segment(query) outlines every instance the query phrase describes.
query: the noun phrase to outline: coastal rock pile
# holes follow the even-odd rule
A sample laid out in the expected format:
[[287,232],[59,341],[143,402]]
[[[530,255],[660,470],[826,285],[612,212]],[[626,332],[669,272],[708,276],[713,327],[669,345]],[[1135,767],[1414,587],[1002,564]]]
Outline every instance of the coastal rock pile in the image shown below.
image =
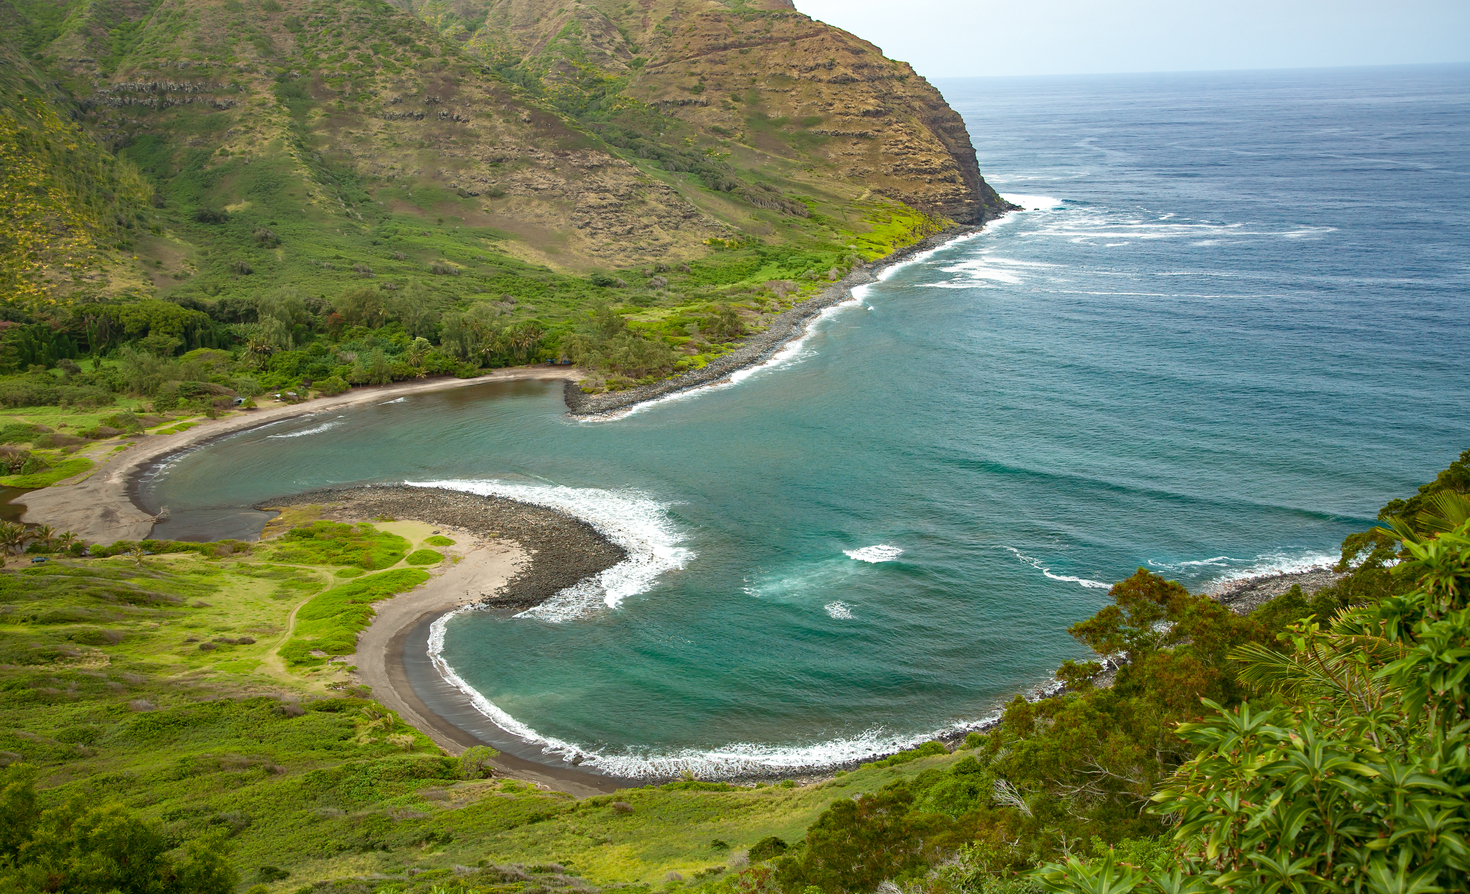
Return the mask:
[[467,530],[483,538],[513,540],[526,550],[532,560],[496,592],[486,595],[482,604],[512,614],[537,606],[558,592],[621,562],[627,553],[584,521],[551,509],[497,497],[486,497],[447,490],[396,485],[377,485],[360,487],[323,489],[262,503],[256,509],[275,509],[287,506],[324,505],[324,516],[340,520],[369,521],[376,518],[411,519]]
[[1304,593],[1311,594],[1341,580],[1345,575],[1326,567],[1296,572],[1288,572],[1244,579],[1227,583],[1214,596],[1221,603],[1239,614],[1247,614],[1288,591],[1294,586],[1300,585]]

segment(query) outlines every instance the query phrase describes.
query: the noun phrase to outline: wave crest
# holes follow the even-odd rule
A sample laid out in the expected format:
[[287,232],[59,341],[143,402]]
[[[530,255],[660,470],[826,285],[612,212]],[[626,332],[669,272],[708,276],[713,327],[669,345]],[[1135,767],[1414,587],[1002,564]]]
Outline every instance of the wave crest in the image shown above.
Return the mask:
[[845,550],[844,554],[852,559],[875,564],[880,563],[894,561],[905,551],[901,548],[886,544],[880,544],[852,550]]
[[1056,574],[1044,566],[1039,559],[1025,555],[1013,547],[1006,546],[1005,549],[1013,554],[1017,559],[1041,572],[1047,578],[1061,582],[1074,583],[1089,589],[1111,589],[1111,584],[1095,580],[1073,576]]
[[340,416],[333,420],[310,428],[279,434],[266,435],[267,439],[287,439],[308,436],[324,432],[335,428],[341,425],[343,417]]
[[595,488],[577,488],[555,485],[513,484],[495,480],[443,480],[424,482],[405,482],[405,486],[446,489],[483,496],[500,497],[560,511],[584,521],[627,553],[625,560],[560,592],[542,604],[515,616],[557,622],[585,617],[605,608],[616,608],[625,598],[649,590],[662,573],[683,568],[696,554],[682,545],[683,535],[667,516],[667,506],[637,492],[616,492]]

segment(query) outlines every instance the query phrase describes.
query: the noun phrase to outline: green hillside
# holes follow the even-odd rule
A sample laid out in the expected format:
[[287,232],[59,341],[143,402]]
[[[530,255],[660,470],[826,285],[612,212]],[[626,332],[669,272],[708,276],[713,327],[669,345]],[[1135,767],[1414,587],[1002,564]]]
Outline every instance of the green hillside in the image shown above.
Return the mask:
[[[427,7],[415,14],[372,0],[0,0],[3,40],[4,235],[0,237],[0,373],[29,373],[33,379],[0,384],[0,404],[16,409],[74,404],[54,379],[90,389],[86,398],[164,413],[182,405],[196,413],[265,391],[334,388],[563,358],[587,370],[586,389],[618,389],[700,367],[855,266],[940,232],[955,218],[979,220],[1000,210],[968,152],[950,153],[933,134],[964,132],[932,88],[894,97],[894,138],[907,141],[903,164],[854,174],[823,155],[838,138],[811,139],[754,86],[748,96],[752,128],[738,135],[644,94],[661,81],[585,66],[570,80],[559,60],[587,55],[573,28],[534,57],[488,50],[488,12],[470,40]],[[848,44],[862,64],[897,71],[873,49],[788,11],[716,7],[751,27],[791,28]],[[827,99],[874,87],[830,78],[817,88]],[[774,40],[746,50],[752,58],[785,57],[786,44]],[[507,49],[524,38],[517,18],[499,32]],[[951,116],[937,131],[918,120],[936,107]],[[881,120],[865,141],[887,158]],[[94,363],[80,375],[55,364],[86,358]],[[203,369],[184,354],[214,349]],[[24,412],[15,421],[48,424]]]

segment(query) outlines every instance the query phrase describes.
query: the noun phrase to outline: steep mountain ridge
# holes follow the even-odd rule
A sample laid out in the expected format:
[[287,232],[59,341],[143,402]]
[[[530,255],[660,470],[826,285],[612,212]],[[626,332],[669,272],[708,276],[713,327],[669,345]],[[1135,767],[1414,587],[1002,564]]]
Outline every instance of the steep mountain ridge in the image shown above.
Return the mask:
[[[254,204],[287,205],[280,199],[295,198],[307,218],[339,218],[365,225],[364,205],[374,202],[391,213],[421,217],[453,215],[458,226],[498,231],[512,239],[485,238],[533,262],[548,263],[553,253],[570,256],[572,265],[681,254],[717,231],[677,194],[606,151],[557,117],[478,69],[430,31],[380,5],[289,0],[249,8],[235,1],[126,0],[120,8],[145,13],[131,25],[129,52],[108,71],[80,31],[58,39],[58,61],[74,78],[91,78],[91,90],[82,99],[97,133],[126,154],[149,154],[149,168],[162,176],[193,165],[222,187],[200,196],[242,210]],[[243,168],[265,162],[278,180],[269,187]],[[349,196],[342,179],[359,181],[363,195]],[[274,195],[257,200],[246,194],[264,189]],[[416,188],[431,199],[414,201]]]
[[[394,0],[470,51],[542,81],[553,98],[590,93],[641,102],[692,127],[712,154],[726,153],[737,168],[756,171],[794,161],[800,172],[885,195],[916,208],[964,222],[981,222],[1004,211],[1006,204],[983,182],[964,123],[937,91],[906,64],[886,59],[875,45],[801,14],[785,0],[756,3],[703,0],[571,0]],[[596,124],[572,105],[572,113],[596,130]],[[802,177],[782,170],[783,178],[800,184]],[[591,112],[606,111],[603,100]]]
[[[7,108],[33,103],[10,129],[46,159],[6,194],[46,189],[45,215],[20,198],[9,204],[32,215],[26,241],[5,242],[6,297],[28,307],[162,297],[209,314],[221,326],[248,322],[252,315],[216,306],[289,289],[328,304],[353,291],[410,292],[433,314],[459,309],[569,332],[597,302],[618,302],[636,320],[638,339],[657,336],[696,366],[823,281],[958,222],[983,221],[1005,207],[980,177],[964,126],[931,86],[873,46],[798,13],[785,1],[642,0],[620,4],[606,0],[240,0],[0,0],[8,34],[6,78],[31,85],[5,93]],[[87,214],[64,210],[66,195],[88,197]],[[60,156],[46,131],[72,134]],[[802,281],[802,286],[770,291],[769,282]],[[85,232],[88,251],[66,247]]]

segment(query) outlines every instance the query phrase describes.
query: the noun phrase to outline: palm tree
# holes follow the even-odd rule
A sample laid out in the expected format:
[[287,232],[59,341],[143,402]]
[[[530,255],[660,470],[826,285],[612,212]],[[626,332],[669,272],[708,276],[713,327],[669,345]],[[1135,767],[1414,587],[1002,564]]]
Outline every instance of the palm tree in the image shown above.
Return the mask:
[[0,522],[0,545],[7,553],[19,553],[27,539],[27,533],[23,525],[7,522]]
[[70,531],[65,531],[55,536],[54,541],[56,548],[62,551],[68,551],[72,545],[80,541],[79,536]]
[[56,535],[55,529],[49,525],[40,525],[31,530],[31,535],[33,539],[40,541],[49,547],[52,546]]
[[422,366],[423,361],[431,347],[431,343],[426,338],[418,337],[410,344],[406,353],[407,360],[410,365],[416,369]]

